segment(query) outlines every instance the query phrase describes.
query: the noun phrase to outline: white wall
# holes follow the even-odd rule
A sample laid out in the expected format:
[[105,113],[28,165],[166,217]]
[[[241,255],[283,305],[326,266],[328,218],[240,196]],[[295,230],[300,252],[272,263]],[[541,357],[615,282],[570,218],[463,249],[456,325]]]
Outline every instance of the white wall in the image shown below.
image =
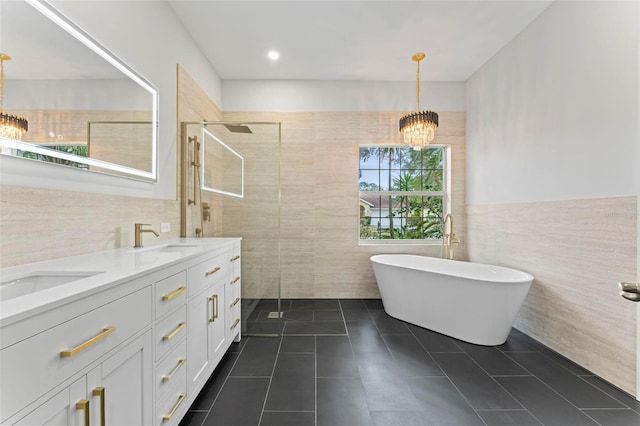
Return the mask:
[[51,2],[73,21],[156,86],[159,90],[159,168],[161,175],[157,184],[152,184],[21,160],[3,156],[0,176],[3,184],[44,188],[76,190],[80,191],[172,199],[176,198],[176,64],[181,63],[216,103],[221,104],[221,83],[218,77],[166,2],[156,1],[55,1]]
[[[226,111],[249,111],[298,112],[313,111],[317,112],[336,111],[411,111],[416,109],[416,82],[350,81],[290,80],[224,80],[222,85],[223,103],[222,109]],[[465,82],[433,82],[421,82],[421,108],[439,111],[465,111]]]
[[628,196],[637,194],[637,187],[638,103],[638,45],[639,41],[638,2],[562,2],[554,3],[509,44],[477,71],[467,82],[467,203],[473,204]]

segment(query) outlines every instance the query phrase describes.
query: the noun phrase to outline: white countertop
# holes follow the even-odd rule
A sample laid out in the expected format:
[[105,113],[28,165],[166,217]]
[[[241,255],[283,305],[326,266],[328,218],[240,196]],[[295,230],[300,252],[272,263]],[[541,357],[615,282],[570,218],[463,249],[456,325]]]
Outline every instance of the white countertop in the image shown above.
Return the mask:
[[[0,327],[68,302],[103,290],[111,286],[133,279],[140,275],[148,273],[203,254],[241,240],[240,238],[175,238],[163,240],[135,249],[130,247],[103,251],[10,267],[0,270],[0,282],[4,283],[23,277],[39,273],[86,272],[99,272],[94,275],[6,300],[0,302]],[[173,245],[171,252],[163,251],[158,248]],[[197,247],[174,247],[179,245],[192,246]]]

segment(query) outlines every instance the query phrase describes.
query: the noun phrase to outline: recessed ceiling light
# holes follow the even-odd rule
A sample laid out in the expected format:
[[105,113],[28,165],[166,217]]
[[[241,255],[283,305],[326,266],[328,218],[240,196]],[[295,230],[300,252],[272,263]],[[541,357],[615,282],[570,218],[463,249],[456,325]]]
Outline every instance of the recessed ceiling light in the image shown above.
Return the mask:
[[277,51],[273,50],[272,50],[268,52],[268,58],[274,61],[279,59],[280,55]]

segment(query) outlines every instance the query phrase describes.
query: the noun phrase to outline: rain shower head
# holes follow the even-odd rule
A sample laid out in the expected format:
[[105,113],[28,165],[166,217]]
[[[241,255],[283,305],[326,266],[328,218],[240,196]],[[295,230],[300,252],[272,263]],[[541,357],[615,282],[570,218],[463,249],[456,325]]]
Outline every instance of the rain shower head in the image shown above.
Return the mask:
[[249,127],[245,125],[239,124],[224,124],[224,125],[230,132],[235,133],[240,133],[251,134],[253,133]]

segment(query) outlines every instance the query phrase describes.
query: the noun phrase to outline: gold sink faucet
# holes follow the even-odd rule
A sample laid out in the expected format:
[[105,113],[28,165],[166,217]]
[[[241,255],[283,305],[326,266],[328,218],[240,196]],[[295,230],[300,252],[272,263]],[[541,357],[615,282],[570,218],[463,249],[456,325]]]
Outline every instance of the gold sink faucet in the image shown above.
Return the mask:
[[159,237],[159,234],[155,231],[151,229],[142,229],[142,226],[150,226],[150,224],[135,223],[134,227],[135,231],[135,243],[134,248],[138,248],[142,247],[142,233],[148,232],[152,233],[156,235],[156,237]]

